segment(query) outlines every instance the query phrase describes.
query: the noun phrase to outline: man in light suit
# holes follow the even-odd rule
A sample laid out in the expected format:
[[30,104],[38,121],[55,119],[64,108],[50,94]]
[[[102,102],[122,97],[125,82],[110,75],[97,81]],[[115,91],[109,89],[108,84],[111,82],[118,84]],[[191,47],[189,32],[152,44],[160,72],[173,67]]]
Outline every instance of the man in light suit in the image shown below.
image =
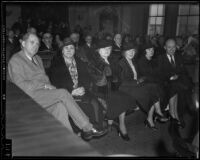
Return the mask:
[[22,50],[14,55],[10,60],[8,64],[8,71],[11,82],[15,84],[20,88],[51,114],[58,120],[67,128],[72,131],[72,129],[68,119],[69,114],[73,120],[78,127],[83,130],[81,135],[83,139],[88,140],[92,139],[94,137],[99,137],[105,135],[107,131],[99,131],[93,127],[88,118],[80,108],[67,90],[63,89],[57,89],[50,83],[49,79],[46,74],[40,57],[36,54],[40,45],[38,37],[32,33],[28,33],[23,36],[22,43]]

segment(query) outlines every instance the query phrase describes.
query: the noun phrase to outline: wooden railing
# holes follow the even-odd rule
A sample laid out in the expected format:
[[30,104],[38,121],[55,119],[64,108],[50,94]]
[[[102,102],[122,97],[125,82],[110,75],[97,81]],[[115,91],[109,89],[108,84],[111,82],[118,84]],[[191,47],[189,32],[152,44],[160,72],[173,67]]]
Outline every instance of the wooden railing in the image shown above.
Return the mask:
[[6,87],[6,138],[12,140],[12,155],[15,156],[100,156],[100,154],[94,150],[92,148],[89,144],[71,132],[66,128],[44,109],[14,84],[7,82]]

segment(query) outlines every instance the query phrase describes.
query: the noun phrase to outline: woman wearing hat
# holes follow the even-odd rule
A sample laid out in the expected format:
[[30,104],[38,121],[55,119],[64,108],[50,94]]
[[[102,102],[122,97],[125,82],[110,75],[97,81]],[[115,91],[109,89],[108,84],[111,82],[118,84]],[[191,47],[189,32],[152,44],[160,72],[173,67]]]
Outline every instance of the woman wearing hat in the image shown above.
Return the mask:
[[154,110],[158,115],[163,116],[162,111],[161,113],[160,106],[159,97],[157,93],[157,86],[153,84],[148,84],[144,83],[145,79],[145,78],[140,76],[138,70],[137,64],[134,60],[135,55],[137,50],[135,45],[131,43],[129,43],[123,46],[123,55],[124,57],[120,60],[119,65],[119,71],[118,73],[120,78],[121,84],[119,88],[119,90],[121,90],[125,92],[135,98],[139,106],[148,113],[147,119],[145,121],[145,126],[147,126],[152,129],[157,129],[154,123],[153,114],[154,116]]
[[[91,82],[91,79],[88,72],[87,71],[87,64],[80,60],[75,54],[75,48],[72,42],[68,40],[64,45],[61,50],[62,53],[54,57],[52,61],[51,66],[49,70],[49,77],[52,84],[58,88],[65,88],[71,93],[75,100],[81,108],[89,117],[92,123],[97,124],[96,128],[103,129],[103,122],[104,118],[103,113],[103,107],[98,101],[98,100],[89,90]],[[75,132],[77,128],[73,125]]]
[[117,76],[116,78],[113,72],[113,65],[108,59],[111,53],[112,45],[113,44],[109,41],[105,40],[101,40],[97,45],[97,49],[95,53],[96,58],[91,62],[89,69],[94,81],[93,92],[104,102],[106,109],[107,107],[107,116],[109,124],[110,125],[115,118],[119,118],[119,127],[117,127],[119,135],[120,136],[125,140],[127,141],[130,139],[128,135],[125,123],[125,114],[128,109],[133,107],[135,104],[135,100],[130,96],[129,95],[117,90],[113,90],[113,82],[117,83]]
[[[144,53],[140,59],[139,58],[138,65],[138,71],[143,78],[144,78],[144,82],[148,84],[153,84],[157,85],[159,97],[160,97],[160,102],[162,107],[164,107],[168,103],[166,100],[166,95],[162,86],[161,81],[159,78],[158,71],[156,64],[156,60],[157,59],[153,58],[154,54],[154,49],[153,45],[149,44],[144,47]],[[162,122],[166,122],[168,119],[162,116],[164,115],[160,111],[158,112],[162,114],[157,114],[157,118]]]

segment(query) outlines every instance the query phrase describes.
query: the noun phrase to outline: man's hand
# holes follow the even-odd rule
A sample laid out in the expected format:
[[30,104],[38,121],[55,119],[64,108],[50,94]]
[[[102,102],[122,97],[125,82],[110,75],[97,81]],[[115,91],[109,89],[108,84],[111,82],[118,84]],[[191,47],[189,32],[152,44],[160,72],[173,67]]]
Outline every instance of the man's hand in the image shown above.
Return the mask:
[[56,89],[56,87],[54,87],[54,86],[49,84],[45,84],[44,88],[47,89]]
[[174,80],[178,79],[178,75],[173,75],[175,76],[172,76],[171,75],[170,80]]
[[74,96],[83,96],[85,94],[85,90],[84,87],[80,87],[71,91],[73,92],[71,93],[73,97]]

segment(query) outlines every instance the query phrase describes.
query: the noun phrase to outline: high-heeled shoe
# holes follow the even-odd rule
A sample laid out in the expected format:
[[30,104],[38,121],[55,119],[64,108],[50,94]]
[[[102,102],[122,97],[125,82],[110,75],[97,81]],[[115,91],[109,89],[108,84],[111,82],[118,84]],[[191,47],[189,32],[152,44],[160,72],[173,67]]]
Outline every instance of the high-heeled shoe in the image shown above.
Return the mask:
[[180,121],[181,120],[179,120],[175,118],[173,118],[172,121],[174,121],[177,125],[179,127],[182,129],[185,128],[185,123]]
[[166,117],[170,120],[179,121],[177,119],[172,116],[168,111],[166,114]]
[[108,130],[109,132],[113,131],[114,128],[118,130],[119,126],[119,124],[115,122],[111,123],[113,124],[108,124]]
[[170,120],[168,119],[170,118],[168,118],[163,115],[162,117],[160,114],[156,113],[155,114],[153,118],[154,123],[155,122],[165,123]]
[[150,122],[146,119],[144,122],[145,126],[145,127],[149,127],[149,128],[154,130],[158,130],[158,128],[154,126],[151,126]]
[[182,129],[185,128],[186,125],[184,119],[180,118],[180,122],[179,120],[180,123],[178,124],[180,128],[181,127]]
[[125,134],[124,135],[118,127],[118,134],[122,139],[126,141],[130,141],[130,138],[128,134],[127,133]]
[[172,117],[172,116],[168,111],[167,115],[169,118],[169,120],[174,121],[179,127],[184,128],[185,127],[185,123],[184,122],[180,123],[182,122],[176,118]]
[[185,124],[183,120],[181,123],[181,121],[175,118],[173,120],[176,122],[179,127],[183,129],[185,126]]

